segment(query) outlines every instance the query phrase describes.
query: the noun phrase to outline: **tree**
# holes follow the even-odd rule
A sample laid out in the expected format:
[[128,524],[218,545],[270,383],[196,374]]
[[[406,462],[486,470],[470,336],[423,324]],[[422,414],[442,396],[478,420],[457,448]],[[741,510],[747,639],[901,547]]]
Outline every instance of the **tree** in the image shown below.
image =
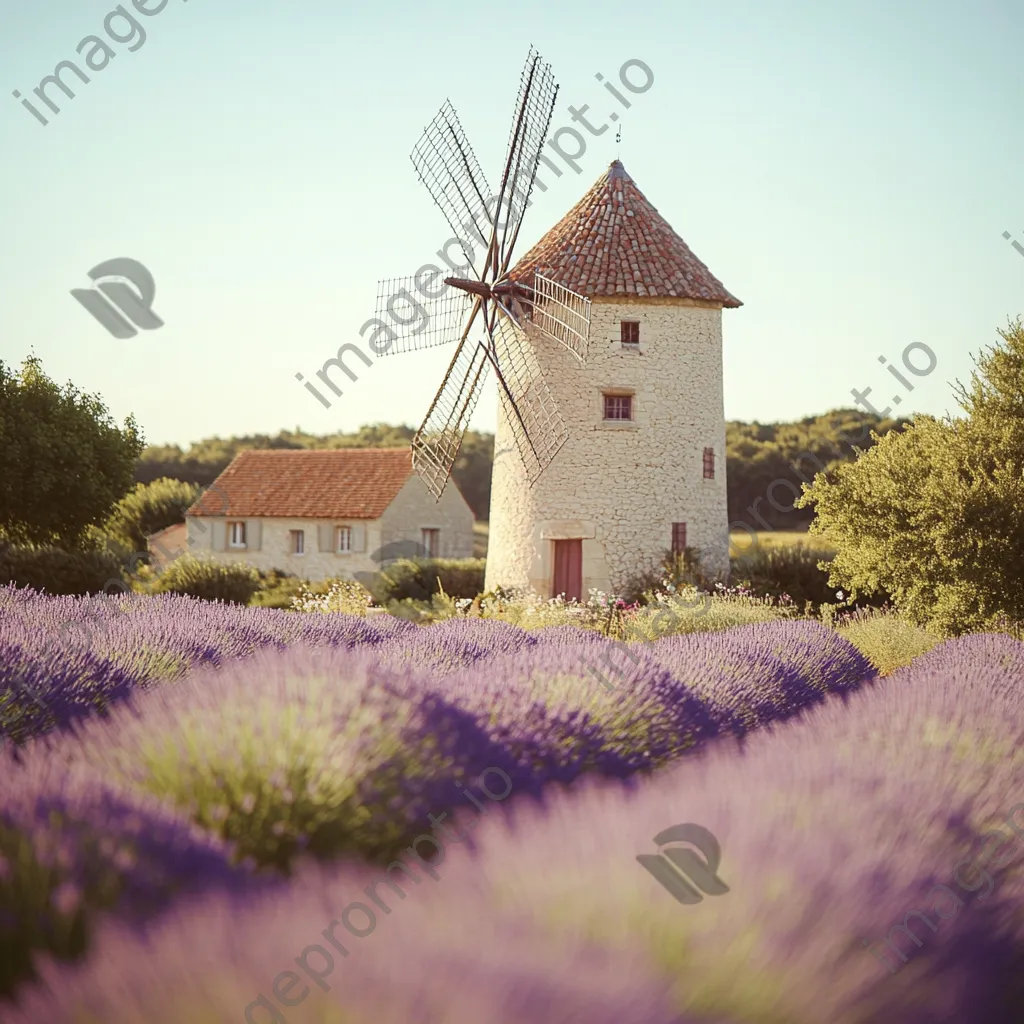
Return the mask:
[[196,500],[200,491],[199,486],[173,479],[163,478],[147,484],[139,484],[119,501],[103,525],[102,532],[111,540],[131,553],[146,552],[148,536],[170,526],[185,521],[185,512]]
[[18,374],[0,362],[0,529],[16,542],[79,544],[89,526],[100,523],[119,499],[131,488],[135,463],[145,445],[133,417],[128,416],[123,427],[117,427],[99,395],[84,395],[70,383],[61,388],[46,376],[38,359],[29,357]]
[[726,433],[728,515],[730,523],[745,522],[752,529],[764,529],[766,523],[775,530],[805,529],[814,515],[810,510],[792,506],[793,496],[799,495],[802,483],[807,482],[817,470],[853,460],[855,449],[866,449],[875,443],[873,438],[905,427],[907,420],[886,419],[855,409],[834,409],[822,415],[807,417],[796,423],[751,424],[740,421],[728,421]]
[[984,627],[1003,615],[1024,623],[1024,331],[1019,320],[999,333],[1004,342],[980,353],[969,386],[957,385],[957,398],[966,415],[960,419],[921,417],[906,432],[888,434],[853,462],[819,473],[797,501],[802,508],[814,504],[817,513],[810,532],[827,534],[837,553],[830,565],[830,585],[856,594],[886,591],[913,620],[953,635]]

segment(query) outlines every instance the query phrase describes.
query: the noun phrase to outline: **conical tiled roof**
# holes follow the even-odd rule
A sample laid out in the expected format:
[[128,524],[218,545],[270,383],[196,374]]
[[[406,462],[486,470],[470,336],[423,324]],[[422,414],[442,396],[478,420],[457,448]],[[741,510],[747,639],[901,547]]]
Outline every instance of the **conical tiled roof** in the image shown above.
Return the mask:
[[676,297],[713,302],[732,308],[742,305],[710,272],[645,197],[619,161],[614,161],[586,194],[512,269],[511,277],[528,285],[535,269],[584,296]]

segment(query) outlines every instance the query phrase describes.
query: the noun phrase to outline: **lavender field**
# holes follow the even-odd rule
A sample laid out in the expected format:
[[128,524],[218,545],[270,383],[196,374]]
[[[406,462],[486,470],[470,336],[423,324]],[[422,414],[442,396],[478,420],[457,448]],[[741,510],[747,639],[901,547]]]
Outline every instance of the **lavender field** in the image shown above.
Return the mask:
[[[210,604],[183,597],[52,598],[9,588],[0,591],[0,1019],[11,1024],[219,1024],[223,1022],[326,1024],[625,1024],[1021,1022],[1024,1015],[1024,643],[994,633],[951,639],[883,678],[855,645],[816,621],[777,621],[623,646],[571,625],[526,631],[502,621],[459,618],[424,627],[388,616],[300,613]],[[727,893],[682,906],[636,862],[657,833],[679,822],[698,822],[718,838]]]

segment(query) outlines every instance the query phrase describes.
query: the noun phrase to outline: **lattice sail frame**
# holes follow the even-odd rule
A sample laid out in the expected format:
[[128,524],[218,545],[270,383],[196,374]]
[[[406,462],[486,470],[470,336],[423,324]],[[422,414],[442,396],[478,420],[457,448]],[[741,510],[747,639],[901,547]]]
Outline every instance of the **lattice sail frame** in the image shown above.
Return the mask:
[[497,210],[507,203],[508,211],[503,227],[500,249],[494,256],[495,279],[500,280],[507,274],[516,242],[535,182],[541,154],[550,126],[558,91],[550,65],[542,63],[540,56],[531,46],[523,72],[516,107],[517,113],[511,128],[504,171],[498,197]]
[[[385,352],[414,351],[461,339],[441,385],[413,442],[413,466],[439,501],[447,482],[491,363],[499,380],[501,400],[530,483],[534,483],[568,439],[568,431],[536,361],[519,301],[504,291],[505,302],[487,290],[510,283],[507,275],[553,114],[558,89],[550,67],[531,46],[522,77],[499,190],[493,197],[452,105],[446,101],[411,154],[414,168],[456,235],[468,263],[461,270],[470,270],[485,288],[475,300],[468,295],[473,289],[451,287],[429,303],[407,303],[414,316],[391,327],[394,337]],[[552,281],[545,284],[539,330],[583,359],[589,337],[589,301]],[[378,318],[385,327],[384,312],[394,321],[394,283],[403,284],[411,297],[415,280],[382,283],[378,295]],[[472,232],[477,242],[489,237],[483,262],[478,265],[476,250],[465,242],[462,232]],[[470,339],[473,322],[480,311],[486,339]],[[463,330],[457,322],[473,306]],[[498,216],[504,205],[507,213],[503,224]]]
[[[466,292],[443,285],[443,292],[435,297],[423,298],[415,277],[381,280],[378,284],[375,337],[383,330],[391,332],[386,347],[382,341],[373,346],[379,355],[401,354],[437,347],[459,340],[465,328],[467,319],[474,305],[474,298]],[[426,283],[426,291],[437,291],[437,279]]]
[[416,173],[444,215],[467,260],[466,269],[470,269],[479,280],[486,268],[476,269],[477,251],[468,251],[464,233],[471,230],[481,247],[481,253],[485,253],[493,232],[494,222],[487,205],[492,196],[487,180],[471,147],[452,104],[447,100],[417,143],[411,156]]
[[589,351],[592,301],[540,273],[534,272],[533,299],[529,315],[530,322],[541,334],[565,347],[584,365]]
[[440,500],[460,448],[471,417],[482,393],[490,363],[485,346],[470,337],[466,336],[462,339],[448,368],[441,386],[412,442],[412,460],[414,468],[436,499]]
[[514,442],[524,464],[529,482],[534,484],[569,438],[569,432],[541,370],[531,343],[520,334],[521,328],[507,315],[498,313],[493,337],[498,359],[508,390],[500,389],[500,395],[507,422],[511,429]]

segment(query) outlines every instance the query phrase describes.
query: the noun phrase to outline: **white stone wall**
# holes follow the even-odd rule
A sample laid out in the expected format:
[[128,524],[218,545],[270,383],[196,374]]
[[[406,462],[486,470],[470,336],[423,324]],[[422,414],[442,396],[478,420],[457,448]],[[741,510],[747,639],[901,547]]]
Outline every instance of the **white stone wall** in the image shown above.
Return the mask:
[[[421,541],[421,529],[440,528],[440,557],[463,558],[472,556],[474,516],[456,486],[450,484],[437,504],[418,475],[413,475],[378,520],[310,519],[267,517],[259,519],[259,530],[247,527],[247,548],[228,547],[230,517],[187,517],[189,550],[198,557],[210,558],[222,563],[243,562],[265,571],[275,569],[314,581],[329,578],[352,578],[355,573],[376,572],[381,566],[372,556],[384,545],[398,540]],[[320,551],[319,526],[329,526],[330,548],[334,546],[335,526],[351,526],[356,543],[353,552]],[[291,552],[291,530],[304,530],[305,554],[297,555]]]
[[449,481],[439,501],[435,499],[419,476],[414,473],[385,511],[380,520],[382,544],[404,541],[421,542],[421,529],[435,528],[440,530],[440,558],[467,558],[473,555],[473,534],[474,514],[453,481]]
[[[275,569],[313,581],[331,577],[351,578],[356,572],[374,572],[379,568],[369,557],[380,545],[380,520],[373,521],[340,519],[336,520],[268,517],[259,519],[259,538],[255,537],[251,519],[247,520],[247,546],[243,548],[225,547],[227,533],[226,526],[236,520],[232,517],[204,517],[187,516],[191,554],[201,558],[209,558],[222,563],[243,562],[263,571]],[[330,527],[330,546],[334,546],[335,526],[348,526],[363,530],[364,543],[357,545],[361,550],[345,553],[319,550],[319,529],[322,524]],[[291,530],[304,530],[305,552],[302,556],[291,553]]]
[[[553,539],[583,537],[583,587],[616,592],[633,572],[657,565],[671,545],[672,522],[686,522],[688,545],[699,549],[706,568],[722,576],[728,573],[728,533],[722,355],[721,309],[685,300],[632,298],[628,301],[593,302],[590,350],[585,368],[561,346],[542,338],[521,339],[531,345],[571,436],[538,481],[530,487],[500,403],[495,448],[486,586],[529,586],[544,597],[551,594]],[[634,423],[603,422],[603,391],[633,391]],[[640,321],[640,346],[628,350],[620,343],[620,321]],[[715,479],[703,479],[703,448],[713,446],[716,456]]]

